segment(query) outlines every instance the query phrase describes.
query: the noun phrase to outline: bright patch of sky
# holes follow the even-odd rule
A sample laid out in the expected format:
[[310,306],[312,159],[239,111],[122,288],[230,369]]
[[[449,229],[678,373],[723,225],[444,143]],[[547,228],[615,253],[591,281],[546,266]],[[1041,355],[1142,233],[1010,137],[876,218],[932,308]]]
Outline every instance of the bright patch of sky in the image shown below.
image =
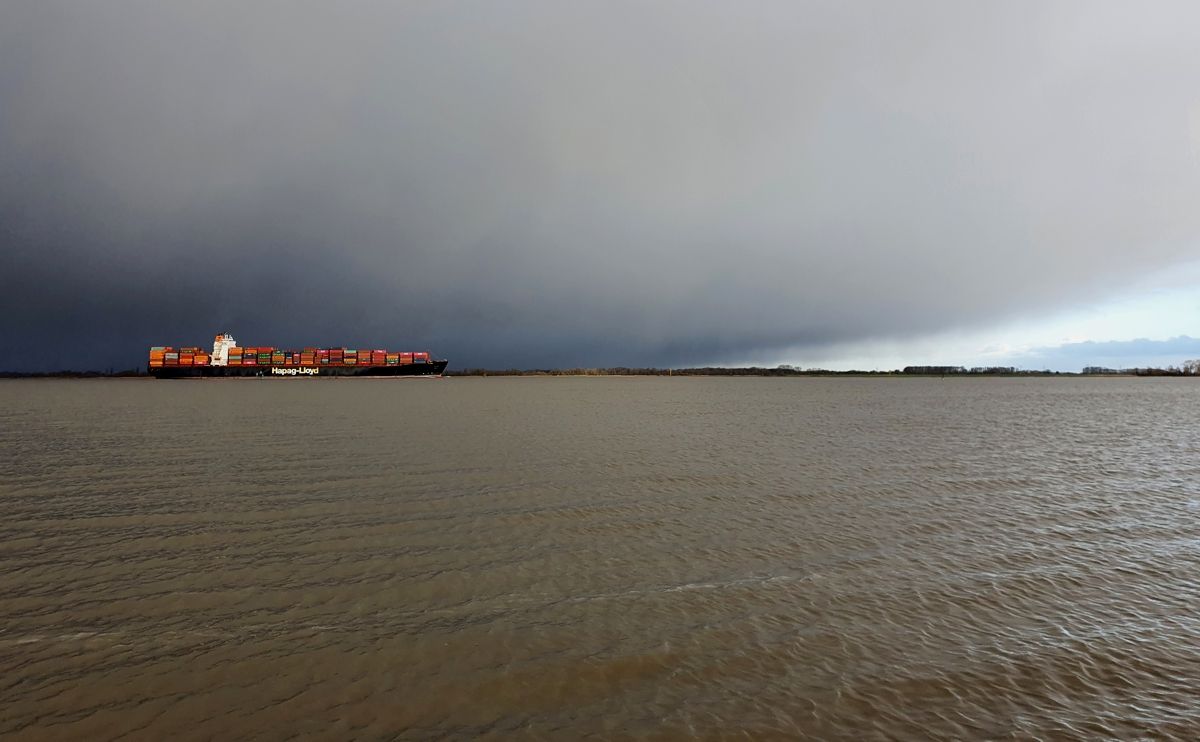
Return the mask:
[[765,365],[790,364],[801,368],[818,367],[833,370],[888,370],[913,365],[1014,366],[1019,368],[1076,371],[1091,365],[1120,368],[1175,365],[1199,356],[1200,339],[1200,261],[1140,281],[1131,293],[1106,301],[1041,318],[1027,318],[984,330],[952,331],[906,340],[883,340],[833,346],[815,354],[810,348],[798,353],[788,353]]

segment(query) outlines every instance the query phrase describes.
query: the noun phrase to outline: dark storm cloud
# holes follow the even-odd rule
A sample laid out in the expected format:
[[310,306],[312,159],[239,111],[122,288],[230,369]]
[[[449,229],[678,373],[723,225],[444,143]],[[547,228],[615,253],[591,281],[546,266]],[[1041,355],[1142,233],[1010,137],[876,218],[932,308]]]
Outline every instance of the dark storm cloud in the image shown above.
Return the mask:
[[188,344],[228,327],[245,343],[427,346],[463,365],[682,364],[977,325],[1103,298],[1138,277],[1196,256],[1200,12],[1194,4],[659,2],[60,3],[38,0],[0,7],[0,291],[0,368],[128,365],[154,343]]

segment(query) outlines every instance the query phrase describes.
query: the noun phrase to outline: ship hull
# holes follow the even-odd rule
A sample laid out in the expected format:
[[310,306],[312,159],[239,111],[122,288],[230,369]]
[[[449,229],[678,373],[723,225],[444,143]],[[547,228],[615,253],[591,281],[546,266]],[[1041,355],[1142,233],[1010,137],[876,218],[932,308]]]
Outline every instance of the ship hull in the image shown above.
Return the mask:
[[371,378],[438,377],[442,375],[448,363],[445,359],[418,364],[349,366],[322,365],[318,366],[171,366],[152,367],[149,374],[160,379],[237,378],[287,379],[339,378],[348,377]]

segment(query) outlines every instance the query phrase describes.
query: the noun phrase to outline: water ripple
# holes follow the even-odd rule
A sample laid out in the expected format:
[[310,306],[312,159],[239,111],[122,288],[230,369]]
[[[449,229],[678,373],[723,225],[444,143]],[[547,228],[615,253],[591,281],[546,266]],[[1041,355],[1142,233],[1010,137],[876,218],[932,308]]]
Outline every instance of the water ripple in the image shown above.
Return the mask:
[[301,736],[316,739],[547,738],[1095,739],[1200,737],[1200,522],[1200,445],[1194,435],[1200,392],[1188,379],[463,379],[437,384],[82,381],[0,382],[0,595],[0,736],[13,739]]

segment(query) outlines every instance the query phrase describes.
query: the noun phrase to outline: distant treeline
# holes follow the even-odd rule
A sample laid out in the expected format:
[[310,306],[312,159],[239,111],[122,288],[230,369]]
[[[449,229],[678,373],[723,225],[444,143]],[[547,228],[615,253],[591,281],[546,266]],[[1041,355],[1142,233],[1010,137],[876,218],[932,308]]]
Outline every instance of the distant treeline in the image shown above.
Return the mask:
[[[1063,375],[1063,373],[1046,371],[1026,370],[1013,367],[975,367],[969,368],[958,366],[909,366],[896,373],[903,375],[983,375],[994,376]],[[1200,361],[1190,361],[1178,366],[1170,366],[1166,368],[1145,367],[1116,369],[1097,366],[1084,367],[1080,373],[1068,372],[1064,375],[1079,375],[1085,376],[1100,375],[1147,376],[1191,376],[1200,375]]]
[[1186,365],[1182,367],[1170,366],[1166,368],[1157,368],[1151,367],[1118,369],[1090,366],[1084,368],[1081,375],[1124,375],[1147,376],[1200,376],[1200,368]]
[[706,367],[675,369],[644,367],[577,368],[555,369],[477,369],[448,370],[446,376],[500,376],[745,376],[768,377],[817,376],[1015,376],[1022,377],[1111,375],[1134,376],[1189,376],[1200,375],[1200,362],[1190,362],[1180,367],[1112,369],[1100,367],[1087,367],[1080,373],[1024,369],[1008,366],[972,367],[954,366],[908,366],[900,370],[877,371],[857,370],[837,371],[818,368],[798,368],[786,365],[774,367]]
[[540,369],[506,369],[502,370],[480,369],[449,370],[446,375],[453,376],[734,376],[759,377],[848,376],[943,376],[947,375],[1010,376],[1036,376],[1081,375],[1076,373],[1041,370],[1023,370],[1012,368],[976,368],[923,366],[906,368],[902,370],[852,370],[840,371],[817,368],[802,369],[784,366],[774,367],[705,367],[676,369],[620,367],[602,368]]
[[0,371],[0,378],[114,378],[137,377],[149,377],[148,371],[137,369],[130,369],[118,371],[81,371],[65,370],[50,372],[6,372]]

